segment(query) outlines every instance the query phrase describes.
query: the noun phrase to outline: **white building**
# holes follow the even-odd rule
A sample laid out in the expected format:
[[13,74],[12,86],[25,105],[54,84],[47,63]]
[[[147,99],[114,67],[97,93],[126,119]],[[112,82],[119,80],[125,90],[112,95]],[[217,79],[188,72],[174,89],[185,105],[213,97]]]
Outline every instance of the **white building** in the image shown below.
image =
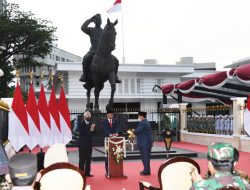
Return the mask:
[[[157,64],[157,61],[151,60],[145,60],[145,64],[120,64],[119,68],[118,75],[122,82],[121,84],[117,84],[114,101],[114,108],[130,112],[138,109],[145,110],[156,110],[161,106],[163,97],[162,92],[156,93],[152,91],[155,84],[160,85],[165,84],[178,83],[182,81],[182,77],[195,73],[197,65],[199,65],[199,75],[203,74],[204,75],[215,72],[215,64],[213,63],[206,64],[205,70],[202,71],[200,64],[194,64],[192,58],[190,63],[181,63],[186,58],[183,58],[178,64],[172,65]],[[82,73],[82,67],[81,62],[68,63],[64,62],[58,62],[55,67],[56,74],[63,74],[65,91],[68,102],[69,108],[71,112],[82,112],[86,106],[86,90],[82,87],[83,83],[79,81],[79,79]],[[100,99],[99,103],[100,109],[104,111],[109,99],[111,89],[109,83],[106,81],[104,88],[100,94]],[[54,83],[58,97],[59,95],[60,87],[59,83]],[[176,103],[176,100],[169,96],[167,101],[170,103]],[[94,95],[92,91],[91,98],[91,102],[94,102]],[[49,97],[49,91],[47,95]]]
[[[36,92],[39,92],[40,88],[40,75],[43,70],[44,72],[44,79],[45,84],[47,83],[48,79],[49,72],[54,72],[54,68],[57,62],[63,62],[61,63],[67,62],[70,64],[69,62],[80,62],[82,61],[82,57],[76,55],[61,49],[53,45],[53,47],[51,53],[47,55],[44,59],[40,58],[35,59],[37,60],[37,61],[42,63],[41,66],[31,66],[23,67],[20,72],[21,77],[20,78],[20,85],[23,91],[28,91],[29,87],[29,83],[28,74],[31,71],[35,72],[34,73],[33,83]],[[23,55],[16,55],[14,56],[16,60],[21,59]]]

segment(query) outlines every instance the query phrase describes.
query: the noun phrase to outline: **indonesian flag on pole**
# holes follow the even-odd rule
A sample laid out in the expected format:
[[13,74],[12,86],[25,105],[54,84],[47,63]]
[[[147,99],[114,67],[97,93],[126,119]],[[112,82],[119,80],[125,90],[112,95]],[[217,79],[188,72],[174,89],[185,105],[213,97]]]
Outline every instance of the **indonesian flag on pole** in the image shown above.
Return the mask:
[[25,106],[23,100],[20,87],[18,83],[14,93],[14,98],[12,104],[12,106],[9,113],[9,125],[8,138],[12,145],[15,150],[15,151],[19,151],[29,140],[29,131],[27,114]]
[[66,99],[64,89],[62,85],[61,88],[60,96],[59,100],[58,105],[60,116],[60,121],[61,131],[63,138],[63,142],[65,145],[69,143],[72,139],[71,125],[70,122],[70,115],[67,102]]
[[121,11],[121,0],[116,0],[112,7],[106,12],[110,13],[117,12]]
[[244,112],[244,129],[248,134],[249,136],[250,134],[250,95],[249,95],[247,103],[247,106]]
[[31,83],[30,86],[27,103],[26,102],[26,107],[28,115],[29,132],[30,138],[29,143],[28,141],[27,145],[31,151],[37,145],[41,146],[41,140],[40,125],[38,109],[36,102],[35,94],[34,91],[33,86]]
[[62,136],[60,126],[60,117],[57,103],[55,94],[54,85],[52,85],[52,90],[50,96],[49,106],[50,116],[51,126],[51,130],[52,140],[53,138],[52,144],[59,143],[63,142],[62,141]]
[[50,120],[50,114],[48,105],[46,99],[43,85],[42,83],[39,96],[38,105],[39,114],[40,122],[40,130],[42,138],[41,143],[41,147],[44,148],[44,147],[52,145],[52,139],[50,125],[51,127]]

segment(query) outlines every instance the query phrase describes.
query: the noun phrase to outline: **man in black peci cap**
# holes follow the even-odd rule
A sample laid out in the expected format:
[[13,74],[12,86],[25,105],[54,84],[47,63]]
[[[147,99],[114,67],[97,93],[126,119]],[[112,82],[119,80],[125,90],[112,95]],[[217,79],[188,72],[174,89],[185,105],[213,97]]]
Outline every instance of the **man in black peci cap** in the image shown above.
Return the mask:
[[7,181],[12,183],[13,187],[12,186],[12,190],[33,190],[33,186],[35,182],[37,175],[37,158],[35,155],[28,153],[20,153],[22,154],[17,154],[10,158],[8,166],[9,168],[9,174],[6,175],[6,179]]
[[138,146],[141,156],[142,161],[144,168],[140,173],[140,175],[149,175],[151,174],[150,167],[150,162],[152,143],[153,141],[152,136],[152,132],[150,124],[146,118],[147,117],[147,113],[142,111],[138,113],[138,119],[140,122],[136,130],[132,130],[135,134],[137,136],[137,140]]
[[[101,125],[102,125],[104,132],[104,136],[107,137],[118,136],[118,122],[117,120],[113,118],[114,111],[112,110],[107,110],[107,118],[103,120]],[[108,159],[109,158],[105,157],[105,166],[106,176],[108,176]]]

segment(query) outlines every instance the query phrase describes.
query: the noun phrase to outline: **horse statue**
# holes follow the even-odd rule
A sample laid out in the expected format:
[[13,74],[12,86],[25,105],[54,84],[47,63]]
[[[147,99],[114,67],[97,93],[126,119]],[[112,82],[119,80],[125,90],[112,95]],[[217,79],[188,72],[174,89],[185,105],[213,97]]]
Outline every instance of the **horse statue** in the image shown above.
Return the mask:
[[113,109],[113,101],[114,95],[116,88],[116,74],[115,61],[119,61],[118,60],[113,54],[112,56],[112,52],[115,48],[116,32],[115,26],[118,22],[118,20],[117,20],[113,23],[108,19],[107,18],[107,23],[104,28],[101,34],[97,49],[92,61],[89,74],[88,74],[86,83],[82,86],[87,90],[86,96],[87,94],[87,101],[86,108],[90,110],[90,101],[91,89],[94,88],[95,101],[94,108],[95,111],[99,111],[99,98],[100,92],[103,88],[104,87],[104,83],[108,80],[110,84],[111,88],[111,95],[109,101],[109,102],[106,106],[107,111],[108,110]]

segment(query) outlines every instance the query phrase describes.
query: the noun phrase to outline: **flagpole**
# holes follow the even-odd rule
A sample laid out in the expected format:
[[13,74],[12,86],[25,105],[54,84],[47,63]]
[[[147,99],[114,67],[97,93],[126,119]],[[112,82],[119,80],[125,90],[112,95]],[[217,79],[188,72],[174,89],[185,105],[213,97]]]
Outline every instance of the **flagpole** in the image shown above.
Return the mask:
[[124,29],[123,16],[123,12],[122,15],[122,37],[123,51],[122,62],[124,65],[125,61],[125,54],[124,51],[125,53],[124,48]]

